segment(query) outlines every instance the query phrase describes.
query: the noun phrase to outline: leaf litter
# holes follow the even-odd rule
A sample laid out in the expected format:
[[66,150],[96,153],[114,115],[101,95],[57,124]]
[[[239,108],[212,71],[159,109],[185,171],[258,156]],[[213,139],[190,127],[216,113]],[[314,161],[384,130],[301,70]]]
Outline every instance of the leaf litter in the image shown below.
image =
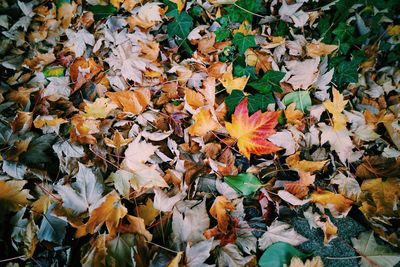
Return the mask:
[[1,58],[0,121],[1,168],[0,185],[0,262],[12,266],[330,266],[397,266],[399,261],[400,135],[399,91],[400,29],[398,13],[400,7],[397,0],[375,1],[340,0],[328,3],[316,1],[176,0],[153,1],[139,0],[97,0],[13,1],[5,0],[0,3]]

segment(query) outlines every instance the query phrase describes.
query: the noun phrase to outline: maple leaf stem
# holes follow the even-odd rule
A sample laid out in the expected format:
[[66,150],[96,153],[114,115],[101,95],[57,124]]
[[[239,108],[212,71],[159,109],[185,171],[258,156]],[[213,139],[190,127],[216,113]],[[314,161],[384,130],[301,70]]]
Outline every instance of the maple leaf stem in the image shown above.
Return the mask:
[[37,186],[43,191],[52,197],[56,200],[61,203],[62,202],[61,198],[60,198],[56,196],[48,190],[45,188],[39,183],[35,183],[36,187]]
[[0,259],[0,263],[11,261],[19,259],[23,259],[26,257],[23,255],[19,256],[14,257],[1,260]]
[[163,249],[170,252],[178,254],[176,253],[179,253],[179,251],[176,251],[165,247],[158,244],[154,243],[150,241],[145,240],[145,242],[149,243],[150,244],[154,245]]
[[119,170],[120,170],[120,167],[115,164],[112,162],[108,160],[102,156],[96,153],[92,148],[92,146],[89,146],[89,150],[94,153],[95,156],[100,158],[101,159],[105,161]]
[[364,256],[351,256],[347,257],[325,257],[325,259],[334,260],[341,260],[354,259],[361,258]]

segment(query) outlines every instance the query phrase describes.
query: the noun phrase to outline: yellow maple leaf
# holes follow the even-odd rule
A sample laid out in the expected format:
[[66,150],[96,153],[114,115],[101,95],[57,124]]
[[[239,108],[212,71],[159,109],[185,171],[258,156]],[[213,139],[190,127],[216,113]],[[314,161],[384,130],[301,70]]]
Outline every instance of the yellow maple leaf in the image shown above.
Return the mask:
[[392,36],[395,36],[400,35],[400,25],[389,25],[387,29],[387,33]]
[[324,208],[328,208],[331,212],[331,214],[335,217],[339,217],[347,214],[350,210],[352,206],[353,202],[352,200],[348,199],[342,195],[340,194],[336,194],[332,192],[325,190],[317,190],[317,191],[311,194],[311,201],[318,204],[322,205]]
[[212,131],[218,130],[220,128],[220,124],[212,118],[212,115],[209,109],[205,108],[203,109],[202,109],[197,113],[193,116],[194,122],[194,124],[189,127],[189,134],[197,136],[203,136]]
[[59,118],[55,115],[50,115],[46,116],[37,116],[33,123],[36,128],[41,128],[47,125],[47,126],[54,127],[64,123],[67,123],[68,121],[64,119],[60,118]]
[[86,103],[86,105],[84,109],[86,114],[84,115],[87,117],[99,118],[103,119],[107,117],[110,112],[118,107],[116,104],[112,103],[110,99],[106,98],[97,98],[94,103]]
[[140,217],[144,219],[145,226],[146,225],[150,225],[155,219],[158,216],[159,212],[159,211],[153,207],[153,201],[149,198],[147,200],[145,205],[138,205],[137,209],[137,213],[139,216]]
[[106,145],[114,148],[117,150],[118,150],[122,147],[127,145],[128,144],[132,141],[132,138],[127,138],[125,139],[122,135],[117,129],[114,133],[113,137],[112,139],[106,138],[104,138],[104,141]]
[[204,106],[205,102],[204,96],[200,93],[190,89],[186,88],[185,91],[185,100],[192,108],[196,109],[200,107]]
[[248,101],[247,97],[238,104],[232,117],[232,123],[226,122],[225,123],[226,128],[230,135],[237,140],[237,145],[239,149],[239,152],[249,159],[251,154],[262,155],[272,153],[281,149],[266,139],[269,136],[275,133],[274,127],[277,125],[280,112],[264,112],[258,111],[250,116],[248,113]]
[[222,76],[220,79],[220,80],[222,84],[226,89],[226,90],[229,94],[234,90],[243,90],[245,87],[249,78],[245,76],[237,78],[234,78],[232,72],[232,64],[228,66],[226,71]]
[[3,207],[12,211],[18,211],[23,206],[24,206],[30,202],[28,199],[32,197],[29,193],[29,189],[22,189],[27,182],[28,181],[22,180],[10,180],[6,181],[1,179],[0,184],[0,203]]
[[87,223],[78,227],[77,229],[76,236],[78,238],[84,236],[88,234],[92,234],[100,227],[105,223],[108,230],[110,236],[114,236],[116,233],[121,220],[127,213],[126,207],[121,204],[119,196],[117,192],[113,191],[107,195],[103,198],[103,202],[95,209],[91,212],[90,217]]
[[319,161],[314,161],[300,160],[300,152],[298,152],[286,158],[286,162],[288,166],[292,169],[293,169],[305,172],[313,172],[321,170],[324,166],[329,160]]
[[334,88],[332,89],[333,93],[333,101],[329,100],[326,100],[323,104],[326,109],[332,114],[333,126],[333,127],[335,131],[339,131],[345,128],[348,120],[346,116],[342,113],[344,110],[345,105],[348,103],[348,100],[344,100],[343,96],[339,91]]

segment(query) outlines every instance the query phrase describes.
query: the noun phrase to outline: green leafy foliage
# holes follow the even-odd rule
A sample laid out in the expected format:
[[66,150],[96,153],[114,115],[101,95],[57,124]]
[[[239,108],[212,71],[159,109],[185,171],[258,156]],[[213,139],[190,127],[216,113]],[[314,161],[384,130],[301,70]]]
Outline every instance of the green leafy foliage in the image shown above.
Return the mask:
[[225,98],[225,102],[228,107],[230,113],[232,113],[237,105],[238,105],[240,101],[247,97],[248,99],[248,108],[250,113],[253,113],[259,110],[266,111],[268,105],[275,102],[273,97],[272,94],[258,94],[246,96],[245,95],[242,91],[238,90],[233,90],[231,94]]
[[296,104],[296,109],[298,109],[304,112],[307,111],[312,104],[310,95],[309,91],[294,91],[296,92],[292,92],[286,95],[285,96],[282,101],[284,105],[290,105],[290,104],[295,102]]
[[297,257],[301,259],[305,259],[307,255],[303,253],[291,245],[287,243],[281,242],[276,242],[268,247],[264,252],[260,259],[258,263],[261,267],[281,267],[285,265],[285,264],[289,264],[292,257]]
[[169,23],[167,28],[169,37],[178,37],[178,43],[181,44],[187,37],[191,30],[193,26],[193,20],[191,16],[186,12],[185,11],[174,17],[176,21]]
[[284,92],[280,86],[280,81],[284,78],[285,74],[286,73],[277,71],[269,70],[264,74],[262,78],[256,81],[249,83],[249,87],[250,86],[257,90],[261,93],[280,92]]
[[258,190],[262,185],[258,178],[253,174],[249,173],[242,173],[235,176],[226,176],[224,177],[224,181],[230,186],[236,190],[236,191],[244,196],[250,196],[257,192]]
[[255,40],[255,36],[253,35],[245,35],[242,33],[236,33],[234,36],[233,41],[232,41],[238,48],[240,54],[244,54],[247,49],[256,46]]

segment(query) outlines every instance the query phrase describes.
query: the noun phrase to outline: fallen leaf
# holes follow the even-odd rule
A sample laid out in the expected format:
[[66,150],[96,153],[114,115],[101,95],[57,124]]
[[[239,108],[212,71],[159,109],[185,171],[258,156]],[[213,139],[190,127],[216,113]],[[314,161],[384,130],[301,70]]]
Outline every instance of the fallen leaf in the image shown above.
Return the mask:
[[335,217],[342,217],[347,215],[351,208],[353,203],[353,201],[344,197],[343,195],[334,193],[326,190],[317,190],[317,191],[311,194],[311,201],[320,205],[324,208],[326,208],[330,210],[331,214]]
[[137,115],[143,112],[150,103],[150,90],[143,88],[141,88],[134,91],[107,92],[106,95],[125,112],[130,112]]
[[226,122],[225,123],[226,128],[230,135],[237,140],[237,144],[240,152],[249,159],[251,154],[262,155],[272,153],[278,151],[280,148],[276,146],[272,143],[266,140],[267,137],[275,133],[274,128],[278,122],[279,112],[264,112],[258,111],[249,117],[247,107],[248,101],[245,97],[235,109],[235,111],[232,117],[232,123]]
[[107,117],[111,111],[117,108],[118,106],[110,101],[110,99],[104,98],[97,98],[94,103],[86,103],[85,110],[85,116],[94,118],[98,119],[99,118],[103,119]]
[[345,106],[348,102],[348,100],[344,100],[343,96],[339,91],[334,88],[332,89],[333,93],[333,101],[330,100],[326,100],[323,104],[324,106],[332,115],[334,129],[335,131],[339,131],[345,128],[346,128],[346,124],[348,120],[347,116],[341,113],[345,110],[344,109]]
[[215,200],[211,208],[210,209],[210,213],[218,222],[218,228],[221,232],[226,233],[228,229],[228,225],[231,219],[230,218],[230,214],[229,216],[228,211],[234,211],[235,207],[226,197],[222,196],[218,196]]
[[210,109],[204,108],[200,110],[200,111],[193,115],[194,123],[188,128],[189,132],[189,134],[196,136],[204,136],[212,131],[216,131],[217,130],[221,127],[220,125],[212,116]]
[[87,223],[78,227],[76,233],[76,237],[79,238],[84,236],[88,234],[92,234],[96,231],[105,223],[108,230],[109,236],[114,236],[117,232],[118,226],[120,225],[120,221],[127,213],[127,208],[121,204],[119,195],[114,191],[112,191],[101,199],[101,204],[94,209],[90,214],[90,217]]
[[29,199],[33,197],[29,194],[29,190],[23,188],[27,181],[23,180],[0,180],[0,204],[6,209],[13,211],[18,211],[21,207],[26,205],[30,202]]
[[232,93],[233,90],[244,90],[245,87],[249,78],[250,77],[244,77],[234,78],[232,72],[232,64],[228,66],[226,70],[223,74],[221,78],[219,79],[226,90],[229,94]]
[[319,43],[311,43],[307,44],[306,48],[307,50],[307,55],[310,57],[317,57],[326,56],[330,54],[338,48],[338,46],[336,45],[329,45],[321,42]]

